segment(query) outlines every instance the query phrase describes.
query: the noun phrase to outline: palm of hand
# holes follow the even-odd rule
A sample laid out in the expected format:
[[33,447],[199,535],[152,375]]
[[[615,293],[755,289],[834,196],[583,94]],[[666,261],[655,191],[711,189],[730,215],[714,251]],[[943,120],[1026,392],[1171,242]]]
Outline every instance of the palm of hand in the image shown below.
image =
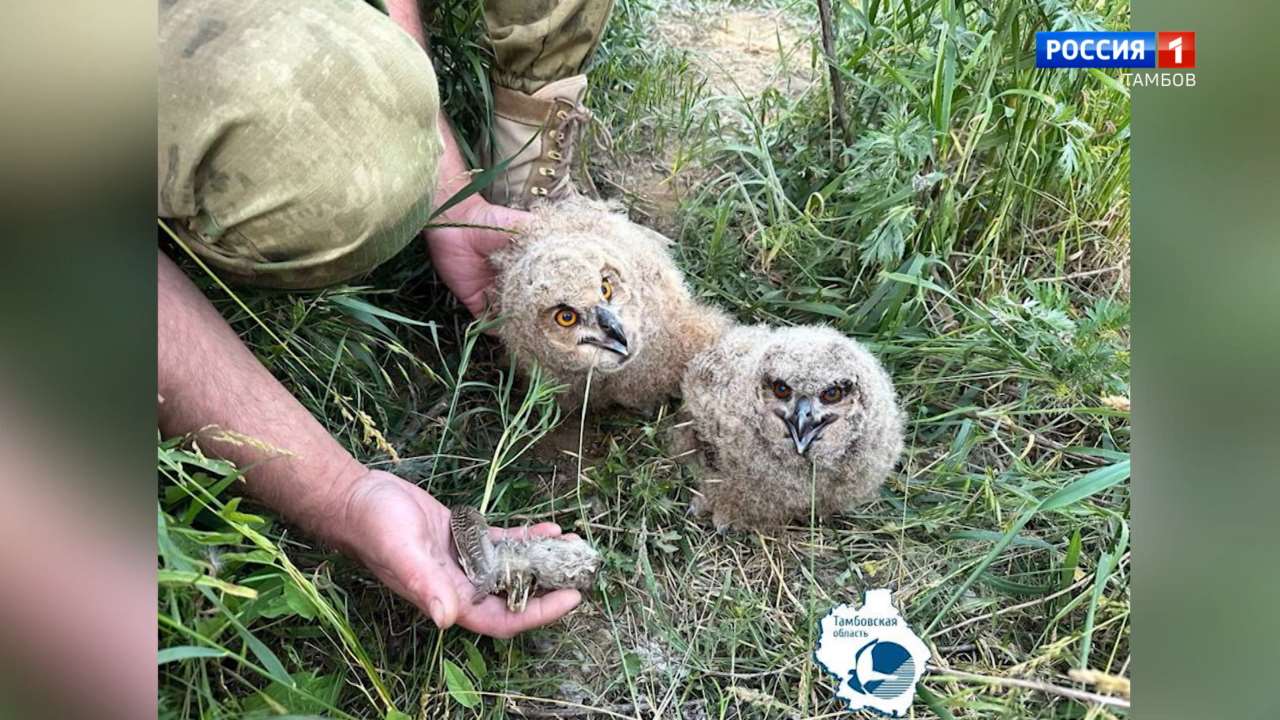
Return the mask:
[[[576,606],[582,597],[577,590],[559,590],[531,600],[523,613],[510,612],[501,598],[490,596],[477,605],[471,602],[475,589],[455,560],[449,524],[449,511],[422,489],[387,473],[374,470],[347,504],[347,519],[354,531],[351,545],[360,558],[381,581],[429,615],[438,626],[444,628],[456,623],[477,633],[497,637],[509,637],[525,630],[552,622]],[[558,536],[561,530],[554,523],[544,523],[527,528],[510,530],[492,529],[495,538],[510,535]]]

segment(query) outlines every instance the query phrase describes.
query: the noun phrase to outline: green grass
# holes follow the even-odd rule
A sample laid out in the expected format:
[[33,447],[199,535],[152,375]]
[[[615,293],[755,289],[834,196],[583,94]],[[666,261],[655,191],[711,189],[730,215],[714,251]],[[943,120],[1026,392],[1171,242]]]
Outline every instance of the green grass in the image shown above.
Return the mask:
[[[592,73],[591,104],[601,119],[586,162],[598,179],[609,178],[622,159],[649,158],[685,179],[677,210],[661,220],[678,239],[678,258],[698,292],[746,321],[830,324],[867,342],[891,369],[909,416],[907,453],[879,500],[823,525],[724,537],[685,517],[692,477],[664,450],[672,407],[648,419],[616,415],[588,421],[590,450],[580,465],[525,451],[553,426],[575,436],[578,418],[558,417],[542,382],[518,385],[500,351],[449,298],[415,245],[359,286],[303,295],[237,291],[238,302],[191,269],[253,350],[359,458],[422,484],[445,501],[485,501],[498,522],[552,518],[590,538],[605,553],[605,572],[583,608],[560,623],[505,642],[453,630],[444,633],[344,558],[316,545],[233,493],[236,470],[176,441],[159,442],[160,716],[213,718],[281,714],[345,717],[499,717],[521,707],[607,710],[626,717],[812,717],[838,714],[830,682],[811,661],[816,620],[834,603],[860,600],[864,588],[885,586],[935,654],[914,709],[917,717],[1092,718],[1126,713],[1003,681],[1011,678],[1088,691],[1066,674],[1077,667],[1129,675],[1129,416],[1110,397],[1128,397],[1128,96],[1111,75],[1033,70],[1035,29],[1127,25],[1127,4],[1033,0],[876,2],[841,7],[838,48],[854,142],[846,148],[833,127],[823,67],[809,91],[744,99],[707,81],[694,58],[661,42],[653,23],[671,7],[637,0],[620,3]],[[454,2],[431,18],[444,100],[469,143],[483,139],[486,101],[478,4]],[[790,17],[816,42],[816,8],[807,2],[701,7],[694,18],[755,6]],[[806,48],[787,61],[814,62],[818,50]],[[635,199],[600,181],[604,194]]]

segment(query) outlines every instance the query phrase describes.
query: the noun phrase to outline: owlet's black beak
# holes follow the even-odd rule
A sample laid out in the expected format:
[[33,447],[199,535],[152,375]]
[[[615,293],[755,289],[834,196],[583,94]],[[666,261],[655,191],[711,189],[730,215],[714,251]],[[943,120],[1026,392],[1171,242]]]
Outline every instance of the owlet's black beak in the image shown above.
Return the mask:
[[807,396],[802,396],[797,399],[794,410],[784,419],[798,454],[803,456],[810,447],[821,435],[822,430],[836,417],[832,415],[819,419],[815,413],[815,407],[813,399]]
[[610,306],[606,304],[598,304],[593,309],[596,324],[603,334],[602,338],[592,337],[584,338],[582,342],[596,345],[626,358],[629,356],[628,342],[619,319]]

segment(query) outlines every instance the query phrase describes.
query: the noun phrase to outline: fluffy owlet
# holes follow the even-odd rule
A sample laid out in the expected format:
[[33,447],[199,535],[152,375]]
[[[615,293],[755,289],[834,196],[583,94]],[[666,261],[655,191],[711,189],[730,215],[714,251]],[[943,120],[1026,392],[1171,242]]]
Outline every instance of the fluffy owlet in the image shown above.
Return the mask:
[[491,258],[498,271],[495,308],[506,319],[497,333],[522,366],[534,360],[557,382],[570,388],[560,401],[563,408],[578,408],[587,394],[588,372],[592,377],[588,404],[596,407],[615,404],[646,410],[677,393],[684,369],[693,356],[710,345],[729,324],[723,313],[694,300],[668,252],[669,239],[634,223],[605,204],[579,198],[535,209],[533,222],[505,249]]
[[740,326],[731,330],[691,362],[682,383],[685,405],[677,432],[677,451],[688,454],[704,466],[700,497],[694,504],[695,511],[710,512],[716,528],[767,526],[810,517],[811,493],[817,517],[824,517],[871,498],[887,478],[902,451],[904,420],[890,378],[878,360],[857,342],[828,327],[792,327]]

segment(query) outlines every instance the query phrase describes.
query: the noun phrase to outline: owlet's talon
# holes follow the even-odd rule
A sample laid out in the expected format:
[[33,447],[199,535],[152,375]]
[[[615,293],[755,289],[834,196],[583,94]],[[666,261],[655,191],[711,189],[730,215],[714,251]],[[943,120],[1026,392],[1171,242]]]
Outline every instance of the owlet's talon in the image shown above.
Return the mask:
[[712,522],[717,534],[723,537],[729,535],[731,531],[731,523],[721,514],[717,513],[712,515]]
[[565,588],[588,589],[601,563],[601,556],[581,538],[531,538],[526,531],[524,539],[509,537],[497,540],[490,539],[488,526],[483,516],[474,508],[459,506],[450,510],[450,527],[458,559],[464,573],[476,588],[472,603],[479,603],[491,594],[505,592],[507,608],[513,612],[524,612],[534,585],[546,590]]

